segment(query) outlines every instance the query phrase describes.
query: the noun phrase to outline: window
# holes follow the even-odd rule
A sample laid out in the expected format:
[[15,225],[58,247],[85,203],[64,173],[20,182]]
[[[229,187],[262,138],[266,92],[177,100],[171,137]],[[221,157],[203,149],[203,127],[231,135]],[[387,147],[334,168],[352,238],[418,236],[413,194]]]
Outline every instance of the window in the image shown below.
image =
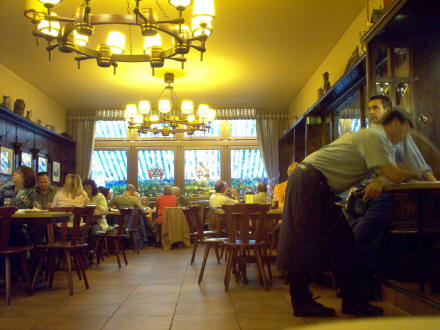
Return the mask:
[[127,124],[124,120],[118,121],[108,121],[98,120],[96,123],[95,134],[95,138],[122,138],[127,137],[128,127],[127,129]]
[[211,127],[209,131],[207,132],[195,131],[193,135],[189,135],[186,133],[185,132],[185,137],[219,137],[220,135],[221,120],[215,120],[212,124],[211,122]]
[[199,196],[208,196],[216,180],[220,179],[221,172],[220,167],[220,150],[185,150],[184,161],[184,172],[185,192],[186,196],[194,197]]
[[240,195],[242,195],[248,190],[254,191],[258,182],[263,182],[267,183],[267,176],[263,161],[261,157],[260,150],[256,149],[238,149],[236,150],[231,150],[231,184],[232,188],[237,189]]
[[138,187],[140,195],[144,196],[153,197],[158,196],[162,194],[164,185],[174,185],[174,150],[140,150],[138,153]]
[[256,131],[256,120],[231,120],[230,122],[231,132],[231,136],[234,137],[255,137],[257,136]]
[[127,151],[119,150],[94,150],[92,157],[92,161],[91,178],[96,182],[98,186],[104,186],[112,189],[115,195],[122,194],[125,190],[127,183]]

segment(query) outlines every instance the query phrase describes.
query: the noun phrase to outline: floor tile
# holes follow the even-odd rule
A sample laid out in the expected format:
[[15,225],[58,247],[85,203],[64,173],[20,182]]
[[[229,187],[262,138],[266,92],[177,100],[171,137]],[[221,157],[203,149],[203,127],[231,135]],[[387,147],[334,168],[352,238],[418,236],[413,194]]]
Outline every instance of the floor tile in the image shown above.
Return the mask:
[[171,329],[176,330],[207,330],[205,329],[214,330],[240,330],[239,324],[234,314],[218,314],[216,315],[175,315],[172,325]]
[[246,330],[262,330],[283,329],[293,327],[298,327],[306,325],[306,322],[301,318],[296,317],[292,316],[292,313],[260,313],[256,314],[248,313],[242,313],[238,315],[238,318],[241,329]]
[[219,301],[214,300],[209,302],[205,301],[201,301],[179,302],[177,306],[176,314],[195,315],[223,314],[227,314],[234,313],[234,308],[229,300]]
[[132,316],[139,315],[137,316],[148,315],[155,315],[160,316],[173,315],[175,311],[176,302],[167,303],[165,302],[151,302],[145,303],[126,303],[122,304],[115,315],[116,316]]
[[172,316],[117,316],[110,318],[103,328],[103,329],[108,330],[119,330],[123,329],[136,330],[144,330],[148,329],[161,330],[168,330],[170,327],[172,319]]

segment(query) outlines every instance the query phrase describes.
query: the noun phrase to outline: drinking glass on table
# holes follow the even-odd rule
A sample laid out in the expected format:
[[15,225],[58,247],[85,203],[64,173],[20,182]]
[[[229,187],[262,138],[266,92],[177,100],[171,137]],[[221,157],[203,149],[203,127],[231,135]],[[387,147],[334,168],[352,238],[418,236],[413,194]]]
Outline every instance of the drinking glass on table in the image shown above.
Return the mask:
[[4,206],[6,207],[11,205],[11,198],[4,198]]

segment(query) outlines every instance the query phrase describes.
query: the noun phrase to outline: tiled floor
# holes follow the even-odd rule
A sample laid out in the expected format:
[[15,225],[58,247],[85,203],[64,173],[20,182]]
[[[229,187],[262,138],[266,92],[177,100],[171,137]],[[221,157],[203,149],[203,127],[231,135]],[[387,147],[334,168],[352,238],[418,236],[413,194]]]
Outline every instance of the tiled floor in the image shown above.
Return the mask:
[[[56,272],[54,289],[36,292],[32,297],[16,295],[10,307],[0,307],[0,329],[155,329],[210,329],[277,329],[302,326],[308,323],[342,319],[351,317],[340,313],[340,300],[336,298],[333,290],[324,288],[315,288],[314,294],[321,297],[320,302],[337,310],[337,317],[329,319],[297,318],[292,316],[288,290],[281,280],[275,280],[270,291],[265,291],[258,286],[256,270],[253,266],[248,266],[249,285],[238,285],[232,280],[229,292],[225,294],[223,285],[224,263],[217,265],[214,256],[209,260],[202,285],[196,284],[202,255],[200,250],[193,267],[189,265],[190,249],[184,248],[167,251],[155,248],[143,249],[140,255],[128,254],[129,265],[119,270],[113,258],[107,259],[104,263],[89,270],[88,274],[91,290],[84,290],[83,283],[74,278],[75,295],[71,297],[67,294],[65,274],[61,272]],[[378,303],[385,309],[386,315],[402,315],[401,311],[386,303]]]

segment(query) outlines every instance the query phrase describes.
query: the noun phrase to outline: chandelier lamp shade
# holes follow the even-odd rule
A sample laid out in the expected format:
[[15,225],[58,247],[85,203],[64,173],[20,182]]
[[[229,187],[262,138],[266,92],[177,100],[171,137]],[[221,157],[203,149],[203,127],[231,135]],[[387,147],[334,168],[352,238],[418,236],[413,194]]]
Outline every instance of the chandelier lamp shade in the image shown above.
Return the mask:
[[166,86],[159,95],[159,99],[157,104],[157,108],[153,108],[148,100],[143,100],[137,104],[127,104],[125,110],[125,117],[128,124],[128,128],[136,129],[141,133],[153,132],[156,135],[168,136],[172,134],[185,132],[189,135],[193,135],[195,131],[207,132],[210,128],[210,124],[215,120],[215,111],[206,104],[200,104],[196,112],[194,110],[194,105],[192,101],[188,100],[179,101],[172,85],[174,81],[174,74],[170,72],[163,74]]
[[[212,33],[212,22],[215,16],[214,0],[168,0],[168,4],[172,6],[178,12],[178,18],[170,19],[157,0],[156,3],[162,14],[163,18],[159,20],[159,14],[155,9],[142,7],[142,0],[127,0],[127,14],[104,14],[92,12],[91,0],[85,0],[73,17],[65,17],[56,12],[57,6],[64,0],[26,0],[24,15],[34,24],[33,35],[37,38],[37,45],[42,38],[48,42],[47,50],[51,59],[52,51],[56,48],[65,53],[74,53],[79,69],[81,61],[95,59],[98,66],[103,67],[113,66],[115,73],[118,62],[148,62],[154,72],[155,68],[163,67],[166,60],[170,60],[180,62],[183,69],[187,54],[193,49],[201,53],[201,61],[206,50],[206,41]],[[117,27],[122,25],[139,28],[137,32],[133,29],[134,33],[138,33],[144,38],[143,47],[139,47],[138,51],[134,51],[132,44],[131,28],[129,32],[129,46],[126,45],[126,36],[122,33],[117,31]],[[94,35],[94,29],[98,26],[111,26],[106,40],[97,40],[97,47],[91,47],[90,42]],[[183,13],[191,4],[193,7],[191,28],[185,24]],[[130,2],[133,2],[134,8],[130,10]],[[171,40],[171,43],[164,42]]]

